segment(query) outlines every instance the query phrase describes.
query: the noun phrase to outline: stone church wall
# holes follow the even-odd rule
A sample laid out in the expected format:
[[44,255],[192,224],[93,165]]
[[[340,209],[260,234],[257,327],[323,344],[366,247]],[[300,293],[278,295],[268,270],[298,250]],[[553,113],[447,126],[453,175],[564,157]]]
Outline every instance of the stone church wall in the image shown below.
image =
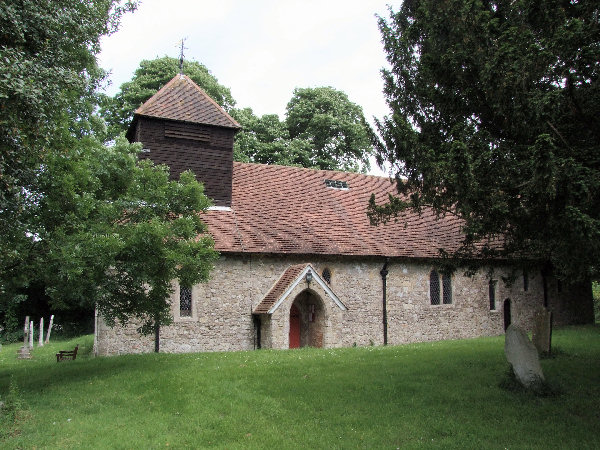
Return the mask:
[[[322,296],[326,314],[323,327],[323,345],[327,347],[381,345],[383,341],[381,259],[356,259],[344,258],[242,255],[222,255],[216,264],[208,283],[194,286],[192,292],[193,303],[191,317],[179,317],[179,286],[175,283],[171,299],[174,323],[161,329],[160,349],[165,352],[186,352],[251,350],[257,347],[257,333],[252,311],[291,264],[310,263],[320,275],[327,266],[331,273],[330,287],[348,309],[344,311]],[[430,264],[391,260],[388,267],[387,293],[388,343],[393,344],[498,335],[504,332],[504,300],[511,299],[511,321],[531,331],[536,311],[544,305],[543,278],[539,271],[528,276],[528,289],[524,290],[524,279],[519,277],[508,287],[502,280],[509,271],[496,269],[493,276],[496,280],[496,310],[490,310],[488,272],[482,271],[469,278],[458,271],[452,276],[452,304],[430,305],[429,275],[432,268]],[[154,337],[139,337],[134,326],[108,328],[99,317],[96,329],[96,351],[98,355],[150,352],[154,349]],[[548,305],[555,315],[555,324],[588,322],[591,318],[591,286],[589,290],[589,307],[573,300],[574,296],[587,295],[588,289],[560,287],[551,277],[547,282]],[[261,315],[260,339],[262,348],[288,348],[289,312],[294,298],[290,297],[271,315]]]

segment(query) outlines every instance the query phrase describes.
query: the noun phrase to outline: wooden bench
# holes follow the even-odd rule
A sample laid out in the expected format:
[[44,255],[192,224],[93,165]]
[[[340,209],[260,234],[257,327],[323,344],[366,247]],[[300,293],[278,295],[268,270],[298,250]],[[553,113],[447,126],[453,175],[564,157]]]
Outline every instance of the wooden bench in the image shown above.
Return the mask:
[[78,349],[78,345],[71,351],[60,351],[56,354],[57,362],[59,362],[65,360],[75,360],[77,355]]

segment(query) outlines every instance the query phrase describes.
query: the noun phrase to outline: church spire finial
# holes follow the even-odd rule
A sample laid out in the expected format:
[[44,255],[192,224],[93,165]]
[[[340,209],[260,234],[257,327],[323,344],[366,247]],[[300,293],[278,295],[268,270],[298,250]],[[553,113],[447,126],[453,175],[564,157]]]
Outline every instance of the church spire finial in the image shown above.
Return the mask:
[[184,53],[184,49],[187,47],[184,47],[185,38],[182,38],[180,42],[180,54],[179,63],[180,75],[183,75],[183,71]]

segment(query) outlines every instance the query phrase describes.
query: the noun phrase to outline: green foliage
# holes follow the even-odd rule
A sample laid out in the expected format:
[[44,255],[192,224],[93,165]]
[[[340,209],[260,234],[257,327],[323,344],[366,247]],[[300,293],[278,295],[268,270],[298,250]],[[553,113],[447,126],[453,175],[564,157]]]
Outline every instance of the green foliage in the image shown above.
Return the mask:
[[[0,352],[0,396],[7,390],[11,375],[19,385],[21,398],[26,402],[32,417],[20,425],[21,433],[0,442],[6,448],[111,448],[128,445],[134,435],[136,447],[208,448],[529,448],[599,448],[598,412],[600,357],[600,330],[597,326],[555,329],[553,339],[566,353],[541,362],[547,381],[561,391],[559,396],[538,397],[526,391],[508,391],[498,386],[506,371],[502,336],[497,337],[395,346],[330,349],[263,350],[246,352],[130,355],[106,358],[88,358],[94,336],[33,348],[31,360],[16,360],[17,345],[8,346]],[[82,358],[57,364],[53,353],[74,347],[78,342]]]
[[[48,153],[37,174],[35,192],[31,192],[32,201],[23,216],[28,226],[29,244],[23,263],[14,269],[22,276],[4,282],[5,293],[0,299],[6,328],[10,331],[16,306],[15,294],[34,284],[43,285],[53,310],[92,310],[97,307],[109,324],[137,319],[141,322],[140,332],[150,333],[156,325],[168,324],[171,320],[169,298],[174,278],[191,285],[207,280],[216,252],[198,213],[211,205],[193,174],[185,171],[178,181],[170,181],[166,166],[155,166],[147,160],[137,162],[138,145],[131,145],[121,136],[112,147],[105,147],[93,138],[70,139],[70,151]],[[57,319],[57,326],[66,326]]]
[[[23,294],[31,301],[31,290],[41,285],[54,308],[90,312],[96,305],[109,323],[139,319],[142,333],[155,326],[170,323],[168,298],[173,278],[191,285],[206,280],[216,254],[198,214],[210,204],[192,173],[183,173],[178,182],[168,181],[168,169],[137,161],[138,146],[130,146],[122,137],[110,148],[99,143],[105,139],[102,123],[94,114],[98,104],[97,88],[104,75],[96,63],[100,37],[116,31],[122,14],[135,8],[135,3],[111,0],[81,1],[8,1],[0,4],[0,224],[3,234],[0,244],[0,319],[9,330],[23,319],[18,314]],[[138,75],[141,87],[127,90],[124,99],[130,101],[147,87],[142,68]],[[220,88],[204,67],[190,65],[189,70]],[[225,106],[233,102],[227,90],[223,90]],[[169,65],[171,61],[163,58],[158,64]],[[144,69],[151,71],[155,68],[149,63]]]
[[592,285],[593,293],[594,309],[595,321],[596,323],[600,323],[600,283],[596,282],[595,281]]
[[231,115],[242,125],[242,129],[236,136],[234,146],[234,157],[235,161],[251,162],[263,164],[276,164],[290,166],[313,167],[310,160],[310,156],[313,150],[309,141],[298,139],[291,139],[285,122],[280,120],[277,114],[270,114],[256,117],[250,108],[239,110],[233,110]]
[[600,12],[598,2],[531,1],[501,2],[474,0],[405,1],[398,12],[390,11],[390,19],[378,19],[391,69],[384,71],[385,93],[392,114],[377,123],[379,137],[374,139],[380,161],[390,161],[397,173],[399,197],[386,206],[370,205],[372,221],[387,220],[407,206],[417,210],[428,204],[439,214],[456,214],[464,220],[466,237],[463,248],[453,256],[501,256],[550,260],[558,277],[572,280],[598,277],[597,262],[600,256],[600,81],[600,26],[597,19]]
[[[23,342],[23,333],[24,319],[27,315],[35,325],[37,336],[40,319],[44,318],[45,335],[52,315],[54,316],[52,332],[52,338],[62,338],[76,336],[93,332],[94,328],[94,306],[88,303],[82,304],[70,304],[61,309],[57,307],[46,293],[42,280],[35,281],[32,277],[29,281],[29,285],[18,290],[21,294],[14,295],[12,298],[8,296],[0,296],[0,328],[4,328],[0,334],[0,342]],[[42,278],[42,274],[35,274]]]
[[360,106],[350,102],[346,94],[331,87],[320,87],[316,88],[295,89],[294,94],[287,106],[286,119],[282,122],[275,113],[257,118],[249,108],[232,111],[233,116],[244,128],[236,137],[234,152],[235,160],[269,164],[289,165],[328,170],[360,171],[365,172],[369,167],[369,157],[372,151],[367,124]]
[[[16,294],[8,301],[4,302],[0,302],[0,312],[2,333],[0,339],[5,342],[15,342],[21,338],[22,338],[22,327],[21,319],[17,312],[21,304],[27,300],[26,295],[20,294]],[[18,331],[20,327],[21,331]]]
[[0,342],[16,342],[23,339],[23,325],[20,313],[19,315],[21,305],[27,300],[27,296],[23,294],[17,294],[4,301],[0,301],[0,325],[1,331],[0,338]]
[[[126,131],[133,118],[134,111],[166,84],[180,71],[178,59],[165,56],[152,60],[142,60],[131,81],[122,84],[119,92],[112,98],[105,96],[101,112],[108,125],[108,138],[114,138],[122,132]],[[220,84],[205,66],[195,61],[185,61],[184,66],[184,73],[205,91],[214,100],[228,112],[236,105],[229,89]]]
[[369,167],[368,159],[372,148],[369,138],[368,127],[361,107],[351,102],[346,94],[331,87],[319,87],[315,88],[297,88],[286,108],[286,123],[291,139],[299,139],[309,142],[312,149],[307,166],[330,170],[339,169],[346,171],[366,171]]
[[6,0],[0,3],[0,227],[4,235],[0,245],[0,279],[6,277],[5,272],[21,264],[26,253],[20,250],[30,245],[25,233],[27,226],[21,214],[28,209],[31,200],[27,194],[35,183],[36,167],[49,151],[61,146],[61,138],[68,132],[83,135],[98,125],[90,116],[95,96],[94,92],[104,74],[97,66],[95,57],[99,50],[99,38],[116,30],[122,14],[136,7],[132,2],[121,3],[115,0],[100,0],[92,2],[69,0],[58,2],[47,0]]
[[113,147],[105,147],[92,139],[79,140],[77,149],[67,154],[54,153],[49,155],[39,177],[39,184],[42,194],[31,213],[38,225],[34,244],[36,259],[31,264],[32,272],[43,275],[44,284],[54,306],[64,308],[74,305],[96,306],[110,325],[116,320],[125,323],[134,318],[142,321],[141,331],[148,334],[155,324],[168,324],[171,320],[168,297],[172,290],[171,281],[176,278],[189,285],[207,280],[215,256],[212,239],[204,234],[206,229],[198,213],[211,205],[201,186],[190,172],[183,173],[178,182],[169,181],[168,168],[154,165],[148,160],[136,161],[139,145],[131,145],[121,136]]

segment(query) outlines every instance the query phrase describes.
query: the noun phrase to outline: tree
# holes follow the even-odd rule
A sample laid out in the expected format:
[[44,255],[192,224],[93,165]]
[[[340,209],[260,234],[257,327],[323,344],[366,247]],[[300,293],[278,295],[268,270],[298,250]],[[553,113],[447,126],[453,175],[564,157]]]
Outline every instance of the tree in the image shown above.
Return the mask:
[[30,254],[30,273],[42,274],[47,293],[55,306],[66,307],[73,305],[95,306],[109,325],[124,324],[134,319],[141,323],[139,330],[142,334],[155,333],[158,352],[158,327],[171,323],[169,295],[172,291],[172,280],[177,279],[184,285],[192,285],[207,280],[217,254],[213,249],[213,242],[197,213],[211,205],[192,172],[184,172],[178,182],[170,181],[167,166],[154,166],[149,160],[137,161],[140,144],[131,145],[121,136],[113,147],[105,147],[92,138],[80,140],[75,151],[68,154],[51,153],[39,177],[40,196],[31,212],[35,233]]
[[[62,147],[61,140],[70,132],[81,135],[88,133],[93,122],[88,114],[94,101],[95,90],[104,75],[96,63],[100,37],[115,31],[123,14],[136,8],[134,2],[122,3],[116,0],[99,0],[83,3],[77,0],[66,0],[59,3],[49,0],[4,0],[0,5],[0,226],[3,234],[0,243],[0,280],[7,280],[7,272],[23,263],[27,256],[29,241],[23,213],[28,210],[35,187],[37,169],[47,154],[55,149]],[[4,291],[4,283],[0,282],[0,294]]]
[[[108,134],[110,138],[114,138],[121,132],[126,131],[133,118],[134,111],[151,97],[180,71],[178,59],[165,56],[152,60],[142,60],[131,81],[122,84],[118,93],[112,98],[105,97],[101,113],[108,125]],[[222,85],[218,81],[203,64],[193,61],[185,61],[184,66],[184,73],[204,90],[214,100],[228,112],[236,105],[229,89]]]
[[438,214],[455,214],[464,220],[465,241],[455,257],[492,256],[549,261],[558,277],[569,281],[598,276],[598,259],[600,255],[600,82],[600,8],[597,2],[561,1],[534,2],[522,0],[511,2],[475,0],[422,1],[406,0],[398,12],[390,11],[390,19],[378,18],[390,69],[384,71],[385,93],[392,114],[377,122],[378,137],[373,137],[380,162],[389,161],[395,169],[399,195],[383,206],[371,201],[370,214],[373,222],[390,219],[406,208],[432,207]]
[[322,169],[352,171],[366,171],[369,167],[368,159],[372,151],[372,146],[369,138],[368,127],[361,107],[351,102],[346,94],[331,87],[319,87],[315,88],[296,88],[291,99],[286,108],[286,124],[291,140],[298,139],[311,143],[312,151],[305,167],[316,167]]
[[368,127],[360,106],[350,102],[346,94],[330,87],[295,89],[294,94],[287,106],[286,118],[282,122],[275,113],[256,117],[250,108],[231,112],[244,129],[236,137],[234,152],[236,160],[247,161],[265,164],[289,165],[328,170],[365,171],[369,168],[369,157],[372,152],[372,146],[369,138]]
[[313,167],[311,157],[313,149],[309,141],[298,139],[291,139],[288,131],[286,122],[280,120],[277,114],[267,114],[260,117],[255,116],[250,108],[232,110],[232,115],[242,126],[242,130],[236,136],[234,147],[234,159],[238,161],[265,164],[276,164],[290,166]]
[[69,307],[73,305],[96,306],[109,324],[139,320],[142,333],[155,332],[171,320],[168,296],[173,278],[189,285],[206,280],[216,253],[198,214],[210,204],[192,173],[183,173],[178,182],[169,181],[166,167],[154,167],[149,161],[137,162],[138,145],[131,145],[120,137],[111,148],[103,146],[97,136],[99,123],[93,112],[98,104],[97,88],[104,77],[96,62],[100,36],[116,30],[122,13],[135,9],[135,4],[106,0],[83,2],[76,0],[55,1],[5,1],[0,6],[0,222],[2,233],[0,244],[0,314],[4,324],[16,301],[25,301],[22,295],[28,288],[42,286],[55,306]]

